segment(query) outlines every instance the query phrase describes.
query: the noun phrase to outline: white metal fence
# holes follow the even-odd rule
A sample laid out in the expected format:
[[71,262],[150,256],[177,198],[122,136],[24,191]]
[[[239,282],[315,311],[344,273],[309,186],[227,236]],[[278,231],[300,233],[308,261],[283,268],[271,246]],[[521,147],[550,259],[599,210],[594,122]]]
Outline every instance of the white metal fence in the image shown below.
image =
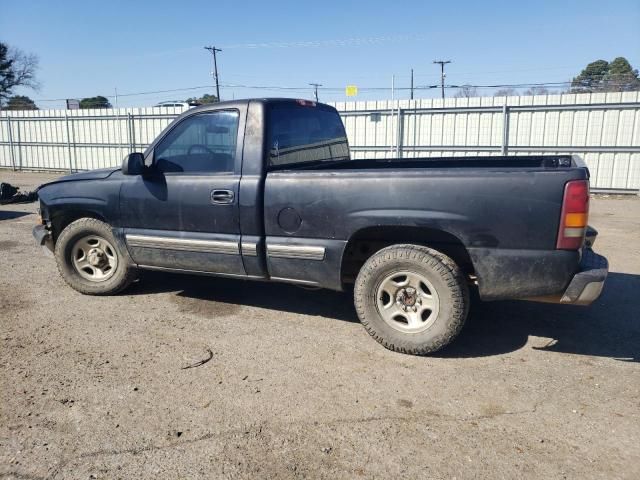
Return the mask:
[[335,103],[342,116],[348,133],[353,158],[375,158],[431,156],[476,155],[579,154],[584,158],[592,174],[592,188],[603,190],[637,191],[640,187],[640,92],[550,95],[540,96],[459,98],[366,102]]
[[[340,102],[334,104],[344,119],[353,158],[373,157],[378,158],[429,156],[573,153],[583,155],[592,173],[592,188],[603,190],[637,191],[640,187],[640,91],[623,93],[577,94],[518,97],[491,97],[359,102]],[[164,127],[181,112],[181,108],[136,108],[124,109],[67,111],[59,110],[0,112],[0,168],[69,170],[73,171],[119,165],[123,157],[131,151],[143,150]]]
[[120,165],[125,155],[133,151],[141,151],[178,115],[184,110],[180,107],[158,108],[147,108],[68,110],[53,110],[0,112],[0,167],[20,169],[51,170],[65,170],[74,171],[108,167]]

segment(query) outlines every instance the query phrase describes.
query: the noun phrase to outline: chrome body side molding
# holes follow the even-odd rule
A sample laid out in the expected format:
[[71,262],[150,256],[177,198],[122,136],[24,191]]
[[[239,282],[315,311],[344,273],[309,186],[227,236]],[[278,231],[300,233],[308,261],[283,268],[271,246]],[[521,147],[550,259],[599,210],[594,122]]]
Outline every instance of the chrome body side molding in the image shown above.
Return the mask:
[[258,246],[256,242],[252,242],[244,241],[244,239],[241,243],[241,251],[243,256],[247,256],[256,257],[258,256],[257,248]]
[[233,241],[192,239],[134,234],[128,234],[125,236],[128,246],[135,247],[161,249],[208,253],[238,255],[239,251],[238,243]]
[[285,245],[287,244],[267,244],[267,254],[269,257],[280,258],[298,259],[322,261],[325,257],[325,247],[317,246]]

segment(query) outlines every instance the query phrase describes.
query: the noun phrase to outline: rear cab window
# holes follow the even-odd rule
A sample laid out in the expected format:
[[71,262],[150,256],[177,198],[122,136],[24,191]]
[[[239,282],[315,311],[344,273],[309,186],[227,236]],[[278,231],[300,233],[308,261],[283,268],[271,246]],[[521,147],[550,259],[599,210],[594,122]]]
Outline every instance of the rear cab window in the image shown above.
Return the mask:
[[310,166],[332,161],[349,160],[349,153],[348,142],[342,121],[336,110],[328,106],[307,101],[279,103],[270,105],[267,118],[268,132],[267,136],[268,162],[270,169],[284,169],[299,166]]

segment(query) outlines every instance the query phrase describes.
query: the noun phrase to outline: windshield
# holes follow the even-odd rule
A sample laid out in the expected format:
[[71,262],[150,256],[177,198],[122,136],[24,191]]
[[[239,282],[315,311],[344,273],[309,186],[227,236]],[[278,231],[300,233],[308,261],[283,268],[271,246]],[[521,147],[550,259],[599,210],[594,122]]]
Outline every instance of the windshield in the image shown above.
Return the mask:
[[311,106],[305,106],[292,104],[275,104],[270,107],[268,117],[269,132],[268,137],[269,163],[272,167],[314,163],[328,161],[344,160],[349,158],[349,149],[345,131],[339,114],[333,109],[319,105]]

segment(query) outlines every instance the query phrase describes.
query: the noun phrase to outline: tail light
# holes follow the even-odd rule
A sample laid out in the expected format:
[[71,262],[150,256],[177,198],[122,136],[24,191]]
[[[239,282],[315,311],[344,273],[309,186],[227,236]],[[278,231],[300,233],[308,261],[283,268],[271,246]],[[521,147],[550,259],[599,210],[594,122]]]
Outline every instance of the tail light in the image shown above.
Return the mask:
[[565,187],[559,228],[556,249],[574,250],[580,249],[583,243],[588,220],[589,198],[589,184],[587,180],[574,180],[566,183]]

